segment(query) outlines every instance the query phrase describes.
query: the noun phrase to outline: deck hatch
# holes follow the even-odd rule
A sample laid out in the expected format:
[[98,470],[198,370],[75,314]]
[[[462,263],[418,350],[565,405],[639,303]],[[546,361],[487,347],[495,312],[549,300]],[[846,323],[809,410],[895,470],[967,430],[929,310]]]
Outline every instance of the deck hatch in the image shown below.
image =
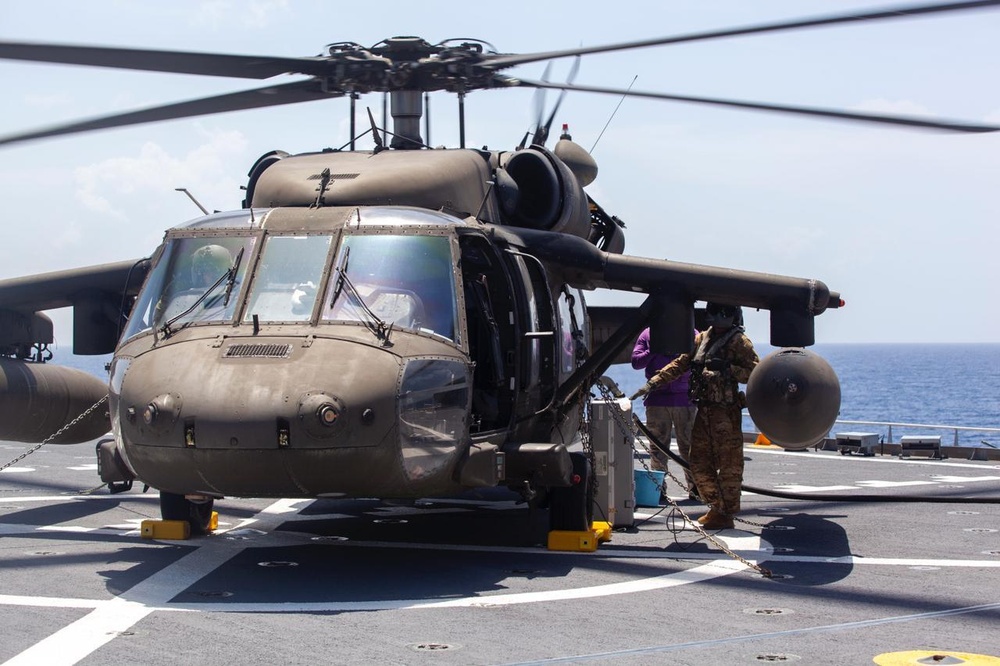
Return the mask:
[[235,344],[226,349],[224,356],[226,358],[289,358],[292,346],[289,344]]

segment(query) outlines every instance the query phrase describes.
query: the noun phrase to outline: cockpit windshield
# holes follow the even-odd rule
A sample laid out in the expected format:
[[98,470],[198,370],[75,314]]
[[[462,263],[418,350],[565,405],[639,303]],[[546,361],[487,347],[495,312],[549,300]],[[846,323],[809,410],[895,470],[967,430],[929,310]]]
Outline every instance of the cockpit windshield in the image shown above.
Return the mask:
[[369,322],[373,315],[385,325],[418,330],[456,340],[456,295],[454,271],[454,261],[449,237],[442,235],[414,235],[363,234],[344,236],[324,300],[322,319],[330,321],[350,321]]
[[255,240],[253,236],[199,237],[172,238],[164,244],[163,253],[148,279],[131,314],[125,334],[127,338],[152,328],[159,329],[168,324],[174,328],[188,323],[229,321],[233,318],[239,301],[239,293]]
[[[317,315],[319,326],[354,321],[372,329],[379,338],[387,340],[393,329],[408,329],[459,342],[457,317],[459,296],[456,287],[456,247],[452,235],[435,229],[401,229],[402,223],[387,225],[380,219],[378,225],[330,232],[271,232],[225,230],[208,234],[185,232],[169,235],[135,305],[125,333],[126,339],[151,330],[168,335],[190,325],[209,323],[239,325],[250,321],[279,323],[312,322]],[[402,221],[412,222],[409,217],[397,215]]]
[[255,316],[262,321],[305,321],[311,319],[318,289],[322,280],[333,236],[325,235],[279,235],[266,237],[261,253],[261,257],[252,284],[244,321],[251,321]]

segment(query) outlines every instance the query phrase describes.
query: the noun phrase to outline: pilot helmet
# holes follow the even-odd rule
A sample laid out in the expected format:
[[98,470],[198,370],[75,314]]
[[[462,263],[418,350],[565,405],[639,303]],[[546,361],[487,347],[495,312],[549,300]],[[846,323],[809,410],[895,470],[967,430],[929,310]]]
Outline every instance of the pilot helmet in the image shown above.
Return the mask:
[[232,264],[232,257],[227,249],[219,245],[211,244],[202,247],[195,251],[192,257],[191,267],[193,276],[197,281],[199,277],[203,280],[207,279],[215,280],[230,269]]
[[737,319],[741,319],[740,307],[720,303],[710,302],[706,306],[706,322],[713,328],[720,330],[728,329],[740,323]]

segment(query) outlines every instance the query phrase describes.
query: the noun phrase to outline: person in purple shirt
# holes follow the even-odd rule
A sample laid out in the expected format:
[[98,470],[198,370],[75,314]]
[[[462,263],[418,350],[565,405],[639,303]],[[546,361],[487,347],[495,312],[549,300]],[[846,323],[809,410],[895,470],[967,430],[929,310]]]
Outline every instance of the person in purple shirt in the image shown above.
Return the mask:
[[[690,372],[686,372],[677,379],[647,394],[644,398],[647,428],[666,446],[670,446],[672,430],[677,441],[680,455],[685,461],[689,461],[692,429],[697,409],[689,397],[689,384]],[[631,363],[634,370],[644,369],[647,380],[677,356],[651,352],[649,342],[650,331],[647,327],[639,336],[632,352]],[[652,469],[666,471],[668,456],[655,447],[650,446]],[[685,469],[685,480],[689,498],[696,499],[695,485],[689,470]]]

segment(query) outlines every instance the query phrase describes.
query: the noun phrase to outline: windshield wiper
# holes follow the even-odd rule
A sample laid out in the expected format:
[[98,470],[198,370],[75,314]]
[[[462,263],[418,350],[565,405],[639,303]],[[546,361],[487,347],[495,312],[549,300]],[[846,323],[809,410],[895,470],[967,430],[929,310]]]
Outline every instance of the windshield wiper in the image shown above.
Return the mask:
[[[186,309],[173,317],[163,324],[160,329],[164,337],[168,337],[176,331],[172,328],[173,324],[192,313],[198,306],[205,302],[210,295],[229,277],[230,272],[228,271],[220,276],[212,285],[208,287],[202,295],[197,299]],[[177,329],[178,330],[183,329],[183,325]],[[191,322],[184,322],[186,324]]]
[[223,303],[224,306],[228,306],[233,288],[235,284],[236,279],[241,262],[244,255],[245,247],[242,247],[239,251],[235,260],[229,272],[226,287],[225,295]]
[[360,310],[364,317],[362,317],[362,323],[382,342],[383,346],[390,346],[391,344],[389,339],[392,328],[392,323],[387,323],[378,316],[367,304],[343,269],[340,269],[340,275],[338,285],[338,289],[346,285],[349,294],[355,303],[354,307]]
[[329,307],[332,310],[338,299],[342,291],[344,284],[344,280],[350,256],[350,246],[346,246],[344,252],[344,257],[340,267],[335,269],[337,273],[337,280]]
[[362,323],[382,342],[383,346],[391,346],[389,339],[393,324],[388,324],[372,311],[347,275],[350,257],[350,245],[344,248],[343,262],[335,269],[337,278],[333,293],[328,308],[333,309],[345,287],[354,302],[352,306],[360,310],[363,315]]

